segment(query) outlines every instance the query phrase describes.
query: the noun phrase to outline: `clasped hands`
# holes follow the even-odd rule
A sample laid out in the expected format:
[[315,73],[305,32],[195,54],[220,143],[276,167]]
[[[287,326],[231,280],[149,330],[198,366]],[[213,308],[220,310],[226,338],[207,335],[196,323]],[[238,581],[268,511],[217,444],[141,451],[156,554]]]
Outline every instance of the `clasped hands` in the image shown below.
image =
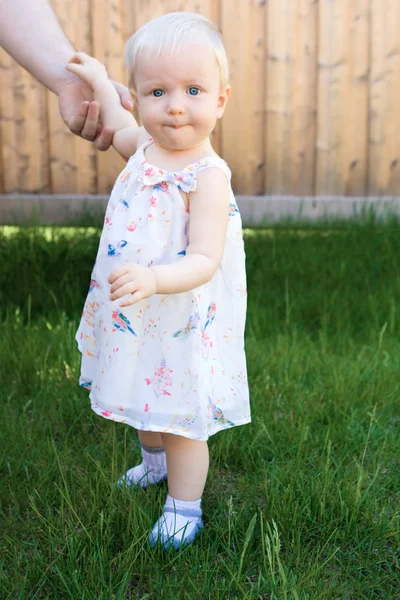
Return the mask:
[[[97,150],[108,150],[113,140],[114,130],[109,127],[103,127],[100,121],[100,104],[93,100],[93,92],[90,83],[82,78],[82,71],[89,72],[96,78],[100,73],[103,78],[108,78],[106,68],[97,60],[83,53],[74,53],[65,69],[77,77],[66,76],[60,83],[60,87],[58,91],[60,111],[62,118],[72,132],[87,140],[94,141]],[[113,81],[111,82],[119,94],[121,103],[126,110],[131,111],[133,107],[132,99],[128,89],[123,84]],[[92,75],[88,75],[89,80]]]
[[131,293],[131,297],[122,301],[118,306],[129,306],[156,293],[157,291],[157,280],[155,272],[150,268],[134,263],[128,263],[113,270],[109,276],[108,281],[111,285],[110,292],[110,300],[113,301]]

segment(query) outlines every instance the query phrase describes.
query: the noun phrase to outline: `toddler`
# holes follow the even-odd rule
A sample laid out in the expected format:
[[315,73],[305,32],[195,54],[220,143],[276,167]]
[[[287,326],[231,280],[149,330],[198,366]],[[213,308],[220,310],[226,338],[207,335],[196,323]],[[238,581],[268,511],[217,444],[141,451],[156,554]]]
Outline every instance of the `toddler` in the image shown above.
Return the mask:
[[113,147],[128,160],[111,193],[88,294],[76,338],[82,355],[80,385],[90,390],[91,406],[96,413],[111,420],[127,424],[138,430],[143,462],[126,472],[118,485],[147,487],[168,477],[168,494],[162,514],[149,535],[149,544],[179,547],[192,541],[202,526],[201,500],[209,467],[207,438],[224,429],[251,422],[244,345],[247,292],[241,218],[230,184],[231,173],[226,163],[214,152],[209,139],[217,120],[222,117],[230,94],[227,60],[220,32],[204,16],[187,12],[168,14],[150,21],[128,40],[125,56],[130,88],[144,126],[139,126],[131,113],[124,109],[102,63],[78,51],[66,68],[90,85],[99,104],[103,126],[114,128]]

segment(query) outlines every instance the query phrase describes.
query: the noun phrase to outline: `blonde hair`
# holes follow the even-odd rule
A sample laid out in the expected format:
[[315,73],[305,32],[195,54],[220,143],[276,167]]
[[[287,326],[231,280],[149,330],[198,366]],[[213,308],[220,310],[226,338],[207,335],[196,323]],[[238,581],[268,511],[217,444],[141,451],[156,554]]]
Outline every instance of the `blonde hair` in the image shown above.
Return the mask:
[[198,33],[202,35],[202,39],[213,48],[216,57],[220,72],[222,86],[228,85],[229,76],[229,68],[225,49],[221,33],[215,25],[205,17],[197,13],[187,12],[172,12],[156,18],[150,21],[133,34],[126,44],[125,51],[125,64],[129,78],[129,87],[135,89],[134,78],[140,53],[144,50],[149,50],[159,55],[169,51],[176,51],[182,43],[193,41],[194,34]]

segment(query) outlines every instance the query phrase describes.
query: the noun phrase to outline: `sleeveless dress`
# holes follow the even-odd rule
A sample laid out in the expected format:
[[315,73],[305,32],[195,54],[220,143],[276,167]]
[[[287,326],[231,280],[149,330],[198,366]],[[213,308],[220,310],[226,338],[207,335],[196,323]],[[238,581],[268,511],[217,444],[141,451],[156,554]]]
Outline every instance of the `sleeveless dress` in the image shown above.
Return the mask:
[[197,440],[205,440],[220,430],[251,422],[244,342],[247,297],[244,248],[241,218],[231,187],[228,230],[222,261],[213,278],[207,283],[187,292],[168,295],[156,294],[129,307],[118,307],[122,299],[110,301],[109,274],[117,267],[130,261],[145,266],[171,264],[184,258],[188,244],[189,213],[181,192],[195,191],[197,174],[203,169],[214,167],[222,169],[230,182],[230,171],[225,161],[215,156],[200,159],[179,172],[168,172],[148,164],[144,151],[154,140],[148,139],[129,160],[114,185],[106,211],[104,226],[86,300],[76,338],[82,357],[80,385],[89,390],[92,410],[108,419],[127,424],[139,430],[170,433]]

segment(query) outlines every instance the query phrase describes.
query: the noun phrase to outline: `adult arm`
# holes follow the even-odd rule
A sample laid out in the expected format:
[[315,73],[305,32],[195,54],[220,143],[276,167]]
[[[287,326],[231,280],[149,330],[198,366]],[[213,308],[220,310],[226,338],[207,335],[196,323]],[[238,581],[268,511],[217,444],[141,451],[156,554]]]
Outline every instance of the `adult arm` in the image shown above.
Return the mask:
[[[63,32],[48,0],[0,0],[0,45],[22,66],[27,70],[41,83],[59,97],[60,113],[65,122],[72,132],[96,143],[99,149],[107,149],[112,142],[113,130],[108,128],[104,129],[99,121],[99,104],[93,101],[92,88],[64,69],[75,50]],[[132,100],[126,87],[121,84],[115,84],[122,103],[129,111],[132,107]]]

